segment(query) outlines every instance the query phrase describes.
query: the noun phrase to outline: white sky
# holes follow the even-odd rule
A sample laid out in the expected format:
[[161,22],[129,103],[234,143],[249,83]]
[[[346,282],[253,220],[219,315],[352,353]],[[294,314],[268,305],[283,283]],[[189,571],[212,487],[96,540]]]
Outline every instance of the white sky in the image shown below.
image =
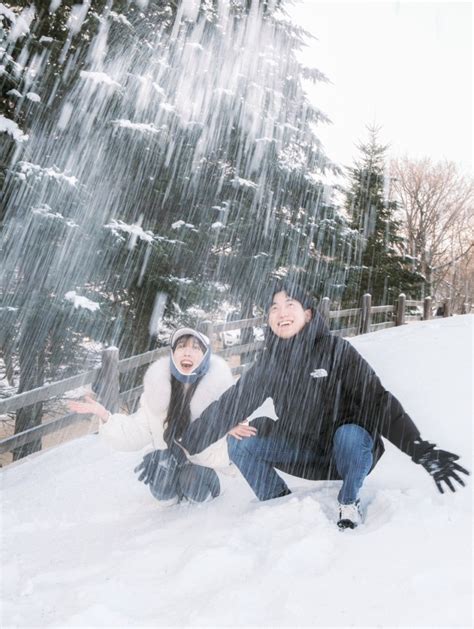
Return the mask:
[[295,5],[289,9],[290,15],[319,39],[310,41],[302,59],[305,64],[316,67],[327,75],[333,84],[319,84],[310,90],[311,98],[331,119],[334,124],[318,128],[318,136],[322,141],[330,158],[342,165],[350,165],[358,153],[355,144],[367,138],[366,126],[373,123],[382,126],[380,140],[390,145],[391,155],[428,156],[435,160],[448,159],[457,163],[466,171],[472,170],[472,2],[424,2],[381,0],[371,2],[349,1],[295,0]]

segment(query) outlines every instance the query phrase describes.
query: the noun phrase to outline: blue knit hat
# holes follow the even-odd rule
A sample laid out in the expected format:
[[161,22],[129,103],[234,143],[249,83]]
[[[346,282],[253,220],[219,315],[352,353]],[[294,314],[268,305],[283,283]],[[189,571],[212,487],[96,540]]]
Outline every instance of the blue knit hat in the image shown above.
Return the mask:
[[[170,370],[173,377],[183,384],[193,384],[200,378],[206,374],[210,366],[211,350],[211,346],[209,338],[206,335],[191,328],[180,328],[173,333],[170,340],[171,349],[170,358]],[[193,336],[199,341],[203,349],[204,355],[200,363],[191,374],[185,374],[180,371],[174,360],[173,352],[179,339],[184,336]]]

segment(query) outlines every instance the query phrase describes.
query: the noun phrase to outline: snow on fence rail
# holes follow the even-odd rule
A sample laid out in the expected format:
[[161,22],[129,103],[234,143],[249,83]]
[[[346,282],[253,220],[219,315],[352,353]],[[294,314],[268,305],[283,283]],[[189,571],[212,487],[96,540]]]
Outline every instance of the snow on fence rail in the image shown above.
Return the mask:
[[[143,391],[143,385],[124,391],[120,391],[120,375],[148,364],[167,354],[169,348],[161,348],[120,360],[118,348],[110,347],[102,351],[102,366],[78,375],[0,400],[0,416],[55,398],[82,386],[96,384],[97,398],[110,410],[115,413],[122,405],[135,402]],[[362,299],[361,308],[330,311],[330,298],[322,298],[319,307],[319,312],[334,334],[347,337],[405,324],[415,320],[426,320],[432,317],[433,302],[429,296],[423,301],[406,300],[405,295],[401,293],[395,305],[371,306],[371,294],[365,294]],[[44,436],[85,420],[84,416],[70,413],[0,440],[0,454],[12,451]],[[246,363],[232,368],[234,375],[242,373],[254,359],[256,353],[264,348],[264,341],[255,341],[225,348],[216,352],[223,357],[239,356],[245,358]],[[217,336],[227,331],[253,328],[265,325],[265,317],[219,323],[207,322],[207,334],[214,344]],[[446,300],[442,306],[444,318],[451,315],[450,300]],[[375,323],[372,320],[378,315],[383,315],[390,320]],[[418,313],[414,315],[407,314],[407,308],[417,309]],[[344,328],[338,324],[344,320],[348,322]]]

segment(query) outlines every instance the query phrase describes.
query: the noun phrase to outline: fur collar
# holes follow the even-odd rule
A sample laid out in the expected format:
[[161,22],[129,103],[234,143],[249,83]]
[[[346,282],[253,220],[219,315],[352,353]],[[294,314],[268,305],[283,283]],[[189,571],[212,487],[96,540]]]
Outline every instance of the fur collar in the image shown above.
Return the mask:
[[[233,377],[230,368],[224,359],[212,354],[209,369],[198,385],[191,401],[191,420],[196,419],[209,404],[214,401],[228,388],[234,383]],[[171,394],[171,377],[169,361],[169,355],[159,359],[148,368],[144,378],[144,398],[147,405],[154,414],[165,418]]]

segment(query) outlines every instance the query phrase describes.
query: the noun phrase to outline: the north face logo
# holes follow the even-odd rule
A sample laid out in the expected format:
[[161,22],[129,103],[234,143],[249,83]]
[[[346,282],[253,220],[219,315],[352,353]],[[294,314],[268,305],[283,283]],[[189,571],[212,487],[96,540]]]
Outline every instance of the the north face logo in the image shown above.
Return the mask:
[[326,377],[328,376],[328,372],[324,369],[316,369],[310,373],[310,376],[314,378],[321,378]]

